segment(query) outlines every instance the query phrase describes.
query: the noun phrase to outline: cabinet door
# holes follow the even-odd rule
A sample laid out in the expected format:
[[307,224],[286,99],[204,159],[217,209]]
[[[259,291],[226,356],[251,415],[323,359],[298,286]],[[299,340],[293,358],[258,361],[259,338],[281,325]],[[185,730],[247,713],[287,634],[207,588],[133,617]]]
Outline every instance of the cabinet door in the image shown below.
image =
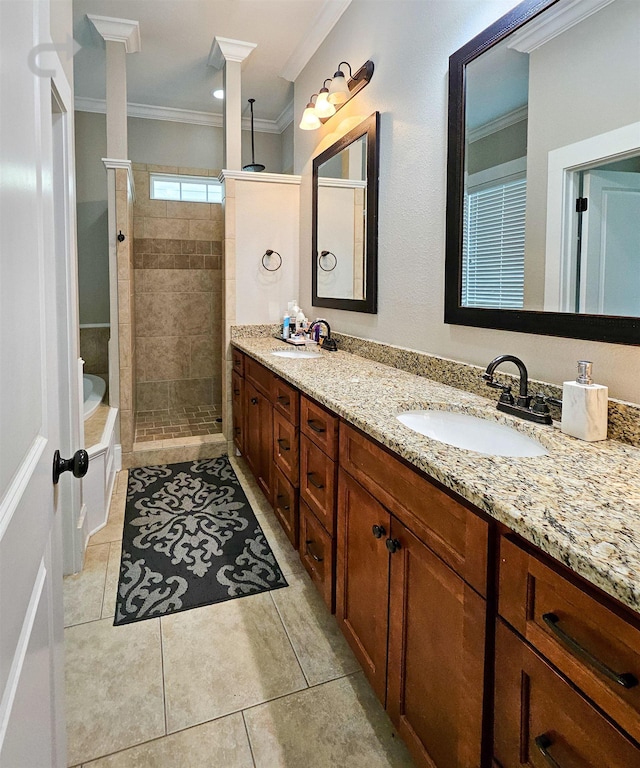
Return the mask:
[[292,545],[296,549],[298,549],[299,521],[298,514],[298,491],[288,480],[277,467],[274,467],[272,476],[273,482],[273,505],[274,511],[280,523]]
[[298,429],[274,408],[273,413],[273,457],[276,465],[294,486],[298,486],[299,478],[299,444]]
[[334,612],[334,545],[333,541],[304,502],[299,501],[299,553],[301,561],[322,596],[325,603],[330,611]]
[[272,502],[271,483],[272,461],[272,409],[270,401],[253,386],[249,381],[245,379],[245,431],[244,436],[245,458],[259,486],[270,503]]
[[339,474],[336,591],[336,616],[342,631],[362,666],[379,700],[385,704],[388,617],[389,553],[385,544],[390,532],[390,515],[376,500],[341,469]]
[[403,525],[392,517],[390,537],[395,550],[391,556],[387,711],[418,765],[446,768],[475,768],[481,764],[482,718],[484,676],[486,603],[472,588]]
[[244,453],[244,422],[243,418],[244,412],[244,379],[234,370],[232,373],[232,416],[233,440],[240,453]]
[[590,768],[628,768],[640,765],[640,750],[607,720],[548,664],[498,619],[496,639],[496,661],[494,758],[502,768],[516,768],[522,766],[545,768],[552,766]]
[[337,465],[321,450],[303,434],[300,434],[300,496],[308,505],[331,536],[333,536],[335,527],[335,491],[337,475]]

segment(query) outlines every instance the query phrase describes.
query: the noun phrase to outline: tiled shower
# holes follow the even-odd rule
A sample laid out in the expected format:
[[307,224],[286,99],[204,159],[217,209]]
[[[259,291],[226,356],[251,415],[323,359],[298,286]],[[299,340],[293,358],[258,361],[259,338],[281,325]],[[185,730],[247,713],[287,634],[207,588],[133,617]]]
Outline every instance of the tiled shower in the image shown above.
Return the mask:
[[222,239],[224,234],[221,204],[174,202],[149,199],[149,172],[217,176],[219,171],[133,164],[136,195],[134,210],[134,252],[135,372],[136,404],[134,445],[148,444],[221,432]]

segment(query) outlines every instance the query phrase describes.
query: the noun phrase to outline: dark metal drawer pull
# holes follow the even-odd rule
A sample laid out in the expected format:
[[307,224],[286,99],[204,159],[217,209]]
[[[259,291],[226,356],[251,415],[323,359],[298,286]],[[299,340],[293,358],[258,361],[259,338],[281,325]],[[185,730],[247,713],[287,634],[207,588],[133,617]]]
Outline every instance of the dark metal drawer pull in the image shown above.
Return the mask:
[[257,405],[258,403],[258,398],[253,397],[250,401],[252,405]]
[[372,530],[373,534],[376,539],[379,539],[383,537],[386,533],[384,526],[377,525],[373,525]]
[[551,747],[553,743],[547,734],[542,734],[534,738],[534,742],[536,746],[549,765],[550,765],[554,768],[561,768],[560,764],[555,759],[548,751],[549,747]]
[[[278,494],[276,498],[277,501],[288,498],[283,494]],[[282,509],[286,511],[289,511],[290,507],[289,505],[284,505],[283,504]]]
[[308,472],[307,475],[309,481],[315,488],[320,489],[324,489],[325,486],[322,484],[317,482],[313,479],[315,475],[316,474],[312,472]]
[[327,430],[324,427],[320,426],[318,422],[312,419],[308,419],[307,423],[312,430],[318,433],[323,433]]
[[277,396],[277,401],[282,404],[288,406],[290,405],[290,400],[288,396]]
[[235,427],[234,428],[234,433],[236,434],[240,434],[241,430],[241,428],[237,426]]
[[559,617],[553,613],[547,613],[542,615],[542,619],[555,635],[572,651],[577,655],[581,657],[596,670],[609,679],[625,688],[632,688],[638,685],[638,679],[631,673],[617,673],[607,666],[579,644],[576,640],[563,631],[558,625]]
[[288,440],[285,438],[279,438],[278,437],[277,442],[281,449],[286,452],[290,450],[290,446]]
[[234,389],[233,392],[234,395],[239,396],[240,394],[240,390],[238,389]]
[[386,547],[391,554],[393,554],[398,551],[401,547],[400,541],[398,539],[394,539],[388,538],[385,542]]
[[320,557],[310,550],[310,545],[314,543],[314,540],[306,540],[305,542],[306,548],[306,552],[317,562],[322,562],[324,558]]

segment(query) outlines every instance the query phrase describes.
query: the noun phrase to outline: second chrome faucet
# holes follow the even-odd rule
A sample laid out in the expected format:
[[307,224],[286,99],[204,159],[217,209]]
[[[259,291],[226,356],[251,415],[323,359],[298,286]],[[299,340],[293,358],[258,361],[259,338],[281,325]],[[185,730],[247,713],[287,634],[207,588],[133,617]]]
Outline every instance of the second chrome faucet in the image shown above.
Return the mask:
[[[552,419],[547,404],[547,398],[541,393],[532,398],[528,393],[528,374],[525,364],[517,357],[505,354],[497,357],[489,363],[482,377],[490,387],[502,390],[500,397],[497,404],[497,409],[527,420],[542,424],[552,424]],[[511,386],[507,384],[502,384],[494,381],[494,373],[497,367],[503,362],[511,362],[517,366],[519,373],[519,393],[516,400],[511,392]]]

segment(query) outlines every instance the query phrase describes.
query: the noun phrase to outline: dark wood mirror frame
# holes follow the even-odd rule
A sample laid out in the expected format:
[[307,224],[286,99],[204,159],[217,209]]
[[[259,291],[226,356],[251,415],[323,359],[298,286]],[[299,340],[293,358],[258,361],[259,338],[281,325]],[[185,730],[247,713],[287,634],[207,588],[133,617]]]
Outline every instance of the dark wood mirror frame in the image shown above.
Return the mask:
[[523,310],[506,310],[463,307],[460,303],[462,270],[465,128],[465,69],[466,65],[543,11],[555,4],[559,0],[525,0],[518,5],[452,55],[449,60],[448,144],[445,285],[445,324],[461,325],[633,345],[640,345],[640,318]]
[[[377,284],[378,260],[377,256],[378,224],[379,125],[379,113],[375,112],[340,139],[313,159],[312,192],[312,305],[337,309],[377,314]],[[367,141],[366,239],[364,299],[356,299],[325,297],[318,297],[318,249],[317,238],[318,186],[318,170],[321,165],[339,153],[355,141],[366,134]]]

